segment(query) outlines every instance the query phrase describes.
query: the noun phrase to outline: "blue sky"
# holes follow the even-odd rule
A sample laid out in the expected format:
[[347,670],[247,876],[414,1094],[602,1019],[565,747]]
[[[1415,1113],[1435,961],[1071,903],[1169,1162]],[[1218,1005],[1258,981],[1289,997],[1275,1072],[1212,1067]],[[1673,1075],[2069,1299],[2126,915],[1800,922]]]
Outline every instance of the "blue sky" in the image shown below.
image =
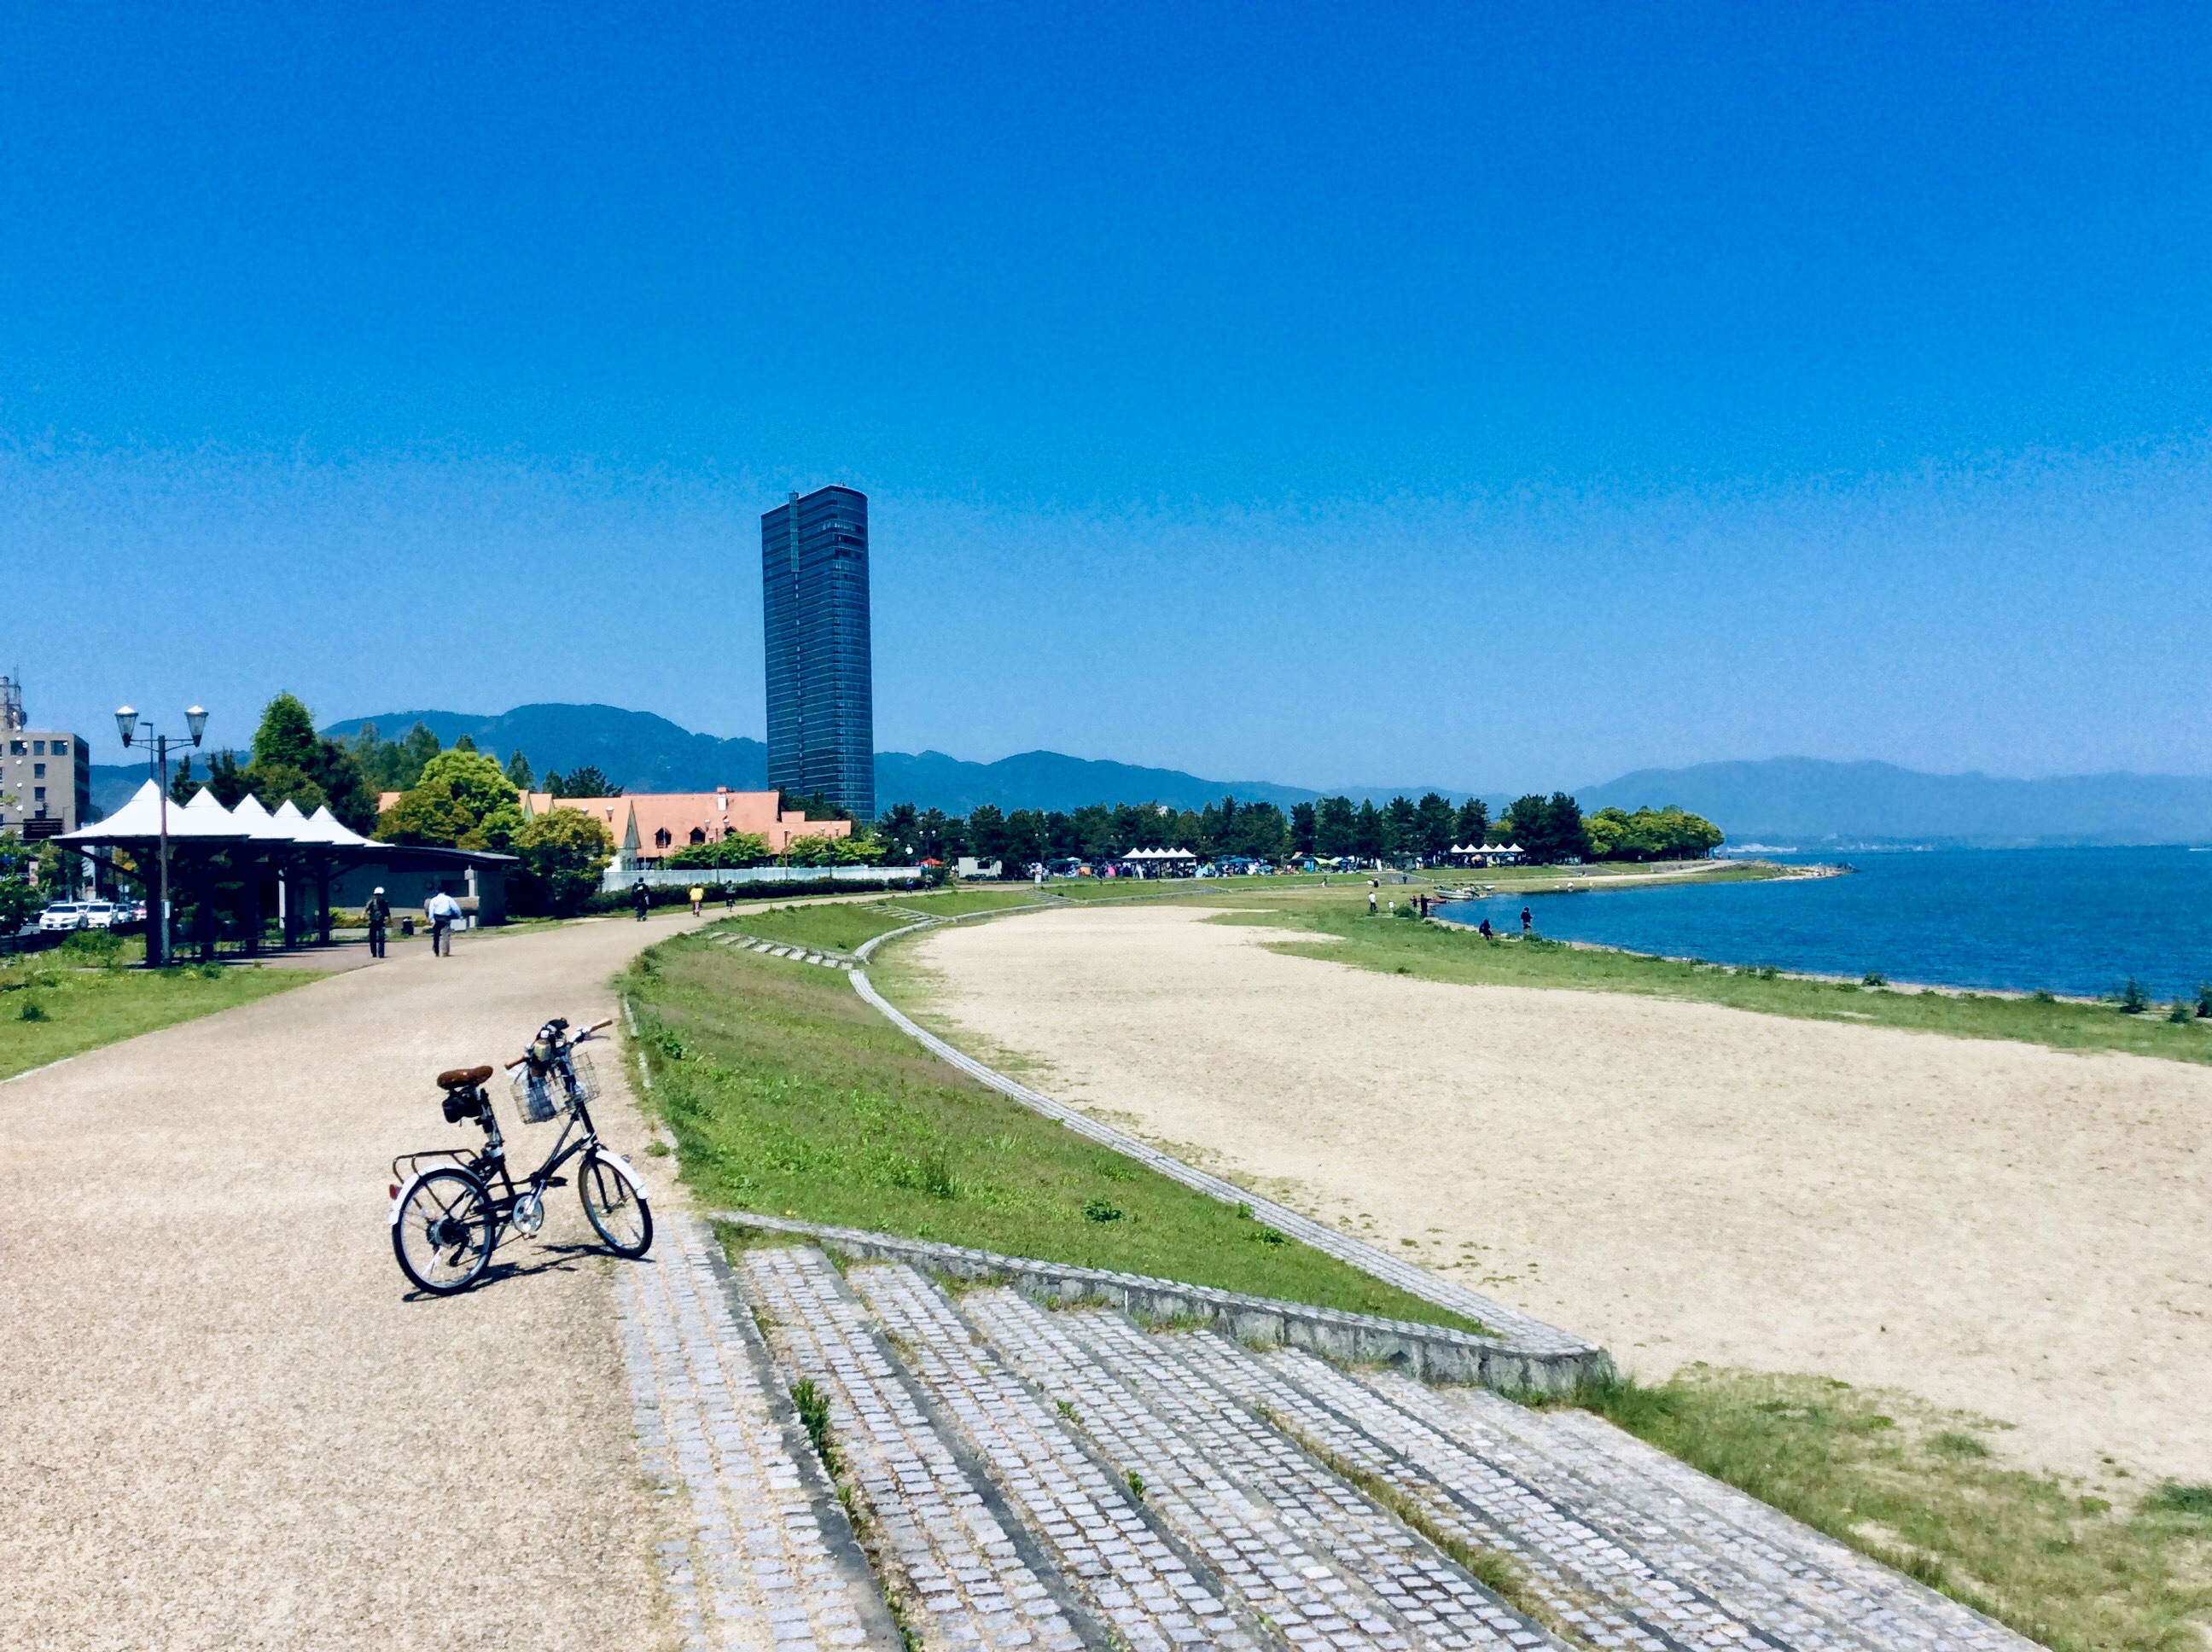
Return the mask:
[[281,686],[332,719],[416,704],[490,711],[533,699],[602,699],[725,735],[762,731],[757,517],[788,489],[842,480],[872,496],[879,745],[988,758],[1036,746],[1288,782],[1573,787],[1641,765],[1795,753],[2029,774],[2118,768],[2212,773],[2212,15],[2199,7],[1189,7],[1091,8],[12,8],[0,14],[0,555],[33,711],[112,746],[110,707],[205,701],[228,738]]

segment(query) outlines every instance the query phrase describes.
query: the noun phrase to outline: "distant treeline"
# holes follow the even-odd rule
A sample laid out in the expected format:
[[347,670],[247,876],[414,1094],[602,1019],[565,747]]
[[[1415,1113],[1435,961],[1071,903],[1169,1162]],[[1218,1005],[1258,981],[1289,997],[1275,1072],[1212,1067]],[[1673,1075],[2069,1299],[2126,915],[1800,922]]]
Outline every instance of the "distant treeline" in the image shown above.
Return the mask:
[[1174,811],[1153,804],[1094,805],[1072,811],[1002,811],[982,805],[964,819],[901,803],[884,811],[872,833],[896,857],[950,860],[963,855],[1019,866],[1054,859],[1103,860],[1146,848],[1182,848],[1205,859],[1242,857],[1278,863],[1304,855],[1440,863],[1454,847],[1515,841],[1534,863],[1553,864],[1573,859],[1653,859],[1704,857],[1722,844],[1723,834],[1709,822],[1678,809],[1601,811],[1586,818],[1568,794],[1523,796],[1493,823],[1480,798],[1457,807],[1433,792],[1417,800],[1398,796],[1383,806],[1334,796],[1283,811],[1273,803],[1241,804],[1231,796],[1200,811]]

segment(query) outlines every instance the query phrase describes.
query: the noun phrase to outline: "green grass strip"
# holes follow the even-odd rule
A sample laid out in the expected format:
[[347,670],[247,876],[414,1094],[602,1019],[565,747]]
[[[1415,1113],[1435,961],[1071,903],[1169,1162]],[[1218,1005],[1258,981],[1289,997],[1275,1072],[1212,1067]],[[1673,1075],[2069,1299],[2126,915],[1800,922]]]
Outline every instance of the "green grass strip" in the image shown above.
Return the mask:
[[1625,1382],[1583,1395],[1583,1402],[1629,1431],[1705,1472],[2062,1652],[2200,1652],[2212,1623],[2212,1487],[2160,1485],[2128,1510],[2057,1478],[2004,1467],[1991,1447],[1996,1424],[1891,1390],[1861,1389],[1821,1376],[1741,1372],[1694,1366],[1660,1387]]
[[183,966],[159,972],[118,966],[71,967],[67,948],[33,955],[0,969],[0,1079],[106,1045],[266,997],[324,978],[320,973],[299,969],[231,965]]
[[1024,1108],[930,1057],[858,998],[846,973],[713,944],[712,931],[665,941],[642,955],[620,984],[640,1020],[641,1055],[651,1065],[651,1096],[678,1140],[682,1175],[708,1207],[738,1207],[1081,1266],[1123,1271],[1359,1313],[1476,1330],[1480,1327],[1321,1253]]

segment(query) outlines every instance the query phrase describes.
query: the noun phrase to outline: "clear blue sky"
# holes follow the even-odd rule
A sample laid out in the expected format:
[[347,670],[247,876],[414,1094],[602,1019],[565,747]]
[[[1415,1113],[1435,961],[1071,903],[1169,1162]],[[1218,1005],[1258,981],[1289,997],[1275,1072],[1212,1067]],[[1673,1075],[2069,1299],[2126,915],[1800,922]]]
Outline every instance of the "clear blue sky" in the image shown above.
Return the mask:
[[789,489],[842,480],[873,499],[878,744],[988,758],[1035,746],[1282,781],[1572,787],[1642,765],[1798,752],[2023,774],[2116,768],[2212,773],[2212,11],[2195,6],[1208,6],[1098,8],[7,7],[0,32],[0,666],[21,664],[37,721],[68,720],[114,756],[110,707],[206,701],[228,739],[282,686],[330,719],[419,705],[493,712],[527,700],[605,700],[725,735],[762,732],[757,516]]

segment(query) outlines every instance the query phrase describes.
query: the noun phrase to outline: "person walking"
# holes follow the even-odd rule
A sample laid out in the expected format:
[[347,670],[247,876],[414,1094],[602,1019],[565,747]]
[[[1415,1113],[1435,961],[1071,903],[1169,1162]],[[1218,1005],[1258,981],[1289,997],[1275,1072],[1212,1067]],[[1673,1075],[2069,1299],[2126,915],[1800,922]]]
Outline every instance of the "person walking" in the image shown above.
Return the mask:
[[690,888],[689,896],[692,913],[695,917],[702,915],[705,894],[703,885],[694,885]]
[[650,904],[650,895],[645,880],[641,878],[636,881],[632,892],[632,900],[637,921],[646,921]]
[[1524,937],[1532,933],[1533,926],[1533,914],[1530,909],[1525,906],[1519,914],[1522,932]]
[[425,911],[430,921],[434,956],[451,956],[451,926],[463,915],[463,909],[458,899],[449,893],[441,890],[431,896],[426,903]]
[[1377,896],[1374,884],[1370,880],[1370,889],[1367,900],[1369,915],[1377,915]]
[[377,886],[365,906],[364,910],[373,958],[384,958],[386,955],[386,930],[391,914],[391,908],[383,886]]
[[735,884],[726,883],[722,887],[722,893],[725,902],[726,912],[733,913],[737,897]]

